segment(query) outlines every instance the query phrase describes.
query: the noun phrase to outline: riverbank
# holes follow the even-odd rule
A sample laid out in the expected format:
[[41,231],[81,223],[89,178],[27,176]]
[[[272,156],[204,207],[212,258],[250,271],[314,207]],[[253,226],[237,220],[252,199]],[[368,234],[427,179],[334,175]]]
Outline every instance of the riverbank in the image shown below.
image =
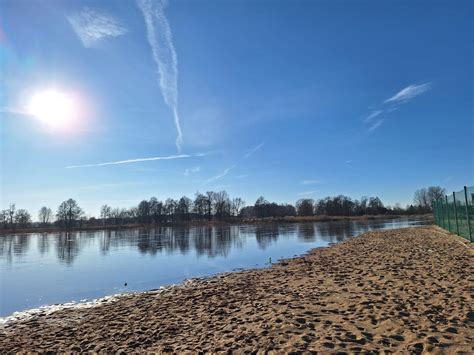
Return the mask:
[[[375,220],[404,218],[421,219],[434,221],[432,213],[423,215],[374,215],[352,216],[293,216],[279,217],[257,218],[232,218],[225,220],[185,221],[169,223],[151,224],[94,225],[88,226],[75,227],[68,230],[70,232],[109,230],[121,230],[143,228],[148,229],[160,227],[187,227],[210,226],[246,224],[292,223],[321,222],[352,221]],[[55,226],[40,226],[36,227],[8,229],[0,229],[0,235],[15,234],[42,233],[53,233],[66,232],[65,230]]]
[[422,227],[368,233],[327,248],[315,249],[302,257],[282,261],[269,268],[225,274],[158,291],[123,296],[114,301],[90,308],[68,308],[48,314],[44,312],[27,319],[12,322],[0,327],[0,352],[61,350],[66,351],[116,351],[120,349],[131,351],[172,351],[176,352],[197,351],[252,350],[281,352],[298,351],[334,351],[357,352],[362,350],[399,352],[440,351],[472,351],[474,344],[473,276],[474,258],[473,246],[464,240],[435,227]]

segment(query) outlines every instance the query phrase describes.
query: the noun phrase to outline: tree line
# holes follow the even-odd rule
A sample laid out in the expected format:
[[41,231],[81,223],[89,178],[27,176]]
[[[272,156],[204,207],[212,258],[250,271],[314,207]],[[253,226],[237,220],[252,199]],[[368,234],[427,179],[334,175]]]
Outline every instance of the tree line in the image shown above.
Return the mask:
[[179,199],[169,198],[163,201],[153,197],[148,200],[143,200],[136,206],[129,208],[120,208],[107,205],[100,206],[100,216],[87,218],[83,210],[75,200],[71,198],[61,203],[54,214],[51,208],[44,206],[38,212],[37,222],[33,223],[31,214],[25,209],[17,209],[15,204],[10,204],[9,208],[0,211],[0,226],[6,229],[55,226],[65,229],[76,228],[86,226],[118,226],[130,224],[164,224],[193,221],[232,220],[295,216],[348,216],[422,214],[431,212],[431,201],[444,196],[445,190],[438,186],[416,190],[414,197],[414,203],[403,208],[398,203],[393,206],[385,206],[379,197],[363,197],[358,200],[342,195],[315,200],[308,198],[299,199],[295,204],[280,204],[268,201],[262,196],[257,199],[253,205],[246,206],[245,201],[239,197],[231,198],[226,191],[199,193],[195,194],[194,199],[184,196]]

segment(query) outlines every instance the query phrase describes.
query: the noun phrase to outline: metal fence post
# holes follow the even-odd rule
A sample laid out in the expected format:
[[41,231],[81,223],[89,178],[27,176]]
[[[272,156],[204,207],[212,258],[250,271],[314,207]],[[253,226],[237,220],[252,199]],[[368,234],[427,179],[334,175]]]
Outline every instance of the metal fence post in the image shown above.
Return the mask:
[[444,220],[443,219],[444,224],[443,228],[445,229],[449,228],[448,227],[449,216],[447,214],[446,203],[444,198],[441,199],[442,204]]
[[436,202],[437,206],[438,216],[438,226],[442,227],[443,215],[442,213],[439,199]]
[[457,213],[457,208],[456,201],[455,192],[453,192],[454,211],[455,215],[456,227],[457,234],[458,236],[460,235],[459,231],[459,227]]
[[445,195],[446,206],[447,214],[448,225],[448,229],[451,233],[450,219],[449,208],[448,197],[449,196]]
[[443,207],[442,199],[439,199],[438,202],[439,206],[439,210],[441,214],[441,222],[440,227],[445,228],[444,212]]
[[469,237],[470,241],[472,242],[473,240],[470,223],[469,212],[469,208],[467,194],[467,188],[468,187],[464,186],[465,203],[465,207],[467,222]]
[[437,215],[437,225],[440,226],[441,226],[441,220],[442,216],[439,208],[439,201],[437,200],[435,200],[435,203]]
[[442,205],[441,200],[438,199],[437,201],[437,205],[439,216],[439,225],[442,229],[443,228],[444,222],[444,217],[442,209]]

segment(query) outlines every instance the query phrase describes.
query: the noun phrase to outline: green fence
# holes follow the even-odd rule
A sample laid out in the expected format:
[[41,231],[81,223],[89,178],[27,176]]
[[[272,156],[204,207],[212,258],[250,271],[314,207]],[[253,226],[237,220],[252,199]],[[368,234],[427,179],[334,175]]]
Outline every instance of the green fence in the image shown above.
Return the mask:
[[468,187],[465,186],[463,190],[458,192],[454,192],[450,195],[446,195],[444,198],[433,201],[433,211],[436,224],[441,227],[451,232],[468,239],[472,242],[474,238],[474,186]]

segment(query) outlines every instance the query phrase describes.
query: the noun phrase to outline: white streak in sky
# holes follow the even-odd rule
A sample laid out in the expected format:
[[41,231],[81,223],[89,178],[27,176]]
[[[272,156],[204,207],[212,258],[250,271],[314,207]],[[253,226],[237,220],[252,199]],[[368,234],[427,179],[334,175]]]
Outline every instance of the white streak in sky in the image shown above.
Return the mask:
[[320,183],[320,181],[315,179],[310,179],[308,180],[303,180],[301,183],[301,184],[306,185],[316,184]]
[[[367,132],[371,132],[381,126],[385,119],[378,116],[383,116],[396,110],[397,110],[399,106],[409,101],[427,91],[431,89],[431,82],[422,84],[413,84],[406,87],[401,90],[393,96],[387,99],[380,104],[381,109],[374,110],[364,119],[364,123],[370,125],[367,130]],[[378,117],[376,121],[373,120]]]
[[72,28],[86,48],[92,47],[107,37],[117,37],[126,33],[127,33],[127,29],[116,19],[112,16],[100,10],[84,7],[81,11],[72,15],[66,17]]
[[174,120],[177,132],[176,145],[179,153],[181,150],[181,146],[183,142],[183,138],[178,111],[178,78],[177,57],[175,49],[173,44],[170,26],[164,12],[167,2],[160,0],[137,0],[137,3],[143,15],[146,26],[147,34],[147,38],[152,51],[153,58],[158,67],[160,78],[159,84],[166,104],[173,112]]
[[367,132],[370,132],[378,128],[384,121],[385,120],[381,119],[375,122],[368,128]]
[[401,90],[396,94],[383,102],[388,103],[400,103],[408,101],[421,94],[431,89],[431,83],[425,83],[417,85],[413,84],[407,87]]
[[263,142],[259,144],[247,152],[244,156],[245,159],[250,157],[251,156],[258,150],[264,146],[265,142]]
[[0,107],[0,113],[5,113],[18,115],[27,116],[33,116],[27,110],[14,108],[12,107],[4,106],[6,107]]
[[378,116],[383,113],[383,110],[378,110],[374,111],[368,116],[364,119],[364,122],[369,122],[374,118]]
[[208,183],[209,183],[217,180],[225,176],[233,169],[238,165],[236,164],[233,165],[225,169],[220,173],[219,174],[208,179],[203,182]]
[[[192,155],[186,154],[182,154],[180,155],[176,155],[161,157],[139,158],[135,159],[125,160],[110,162],[91,164],[80,165],[68,166],[65,168],[70,169],[75,168],[94,167],[111,165],[115,165],[135,163],[148,161],[167,160],[181,159],[186,158],[190,158],[194,156]],[[197,154],[199,155],[193,155],[196,156],[204,156],[201,154]]]
[[238,166],[239,162],[250,157],[251,156],[258,150],[262,147],[264,146],[265,142],[261,142],[260,144],[249,150],[240,158],[241,159],[231,166],[223,170],[221,173],[206,180],[204,180],[204,183],[209,183],[217,180],[220,179],[225,176],[232,170]]

